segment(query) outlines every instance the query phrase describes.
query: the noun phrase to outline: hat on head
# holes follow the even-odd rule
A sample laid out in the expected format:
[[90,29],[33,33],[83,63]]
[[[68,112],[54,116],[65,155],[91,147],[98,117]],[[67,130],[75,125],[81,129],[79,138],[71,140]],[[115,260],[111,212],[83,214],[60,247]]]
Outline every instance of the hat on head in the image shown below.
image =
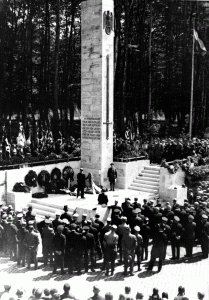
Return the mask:
[[204,219],[208,219],[208,216],[205,214],[203,214],[202,217]]
[[179,217],[178,216],[174,216],[174,220],[178,222],[180,221]]
[[77,213],[73,214],[73,217],[79,217],[79,215],[80,214]]
[[58,225],[57,228],[57,230],[63,230],[64,228],[64,226],[62,225]]
[[89,226],[84,226],[83,229],[85,230],[89,230]]
[[154,200],[152,200],[148,201],[152,204],[154,203]]
[[20,217],[20,220],[23,216],[23,214],[22,213],[18,213],[17,216],[18,220]]
[[2,217],[2,219],[6,219],[7,218],[7,214],[3,214]]
[[137,207],[136,210],[135,208],[136,213],[141,213],[141,209]]
[[45,224],[51,224],[51,221],[48,219],[46,219],[45,222]]
[[100,216],[100,214],[96,213],[95,216],[97,218],[101,217]]
[[107,222],[111,222],[111,218],[107,218]]
[[175,199],[174,197],[173,201],[177,201],[176,197]]
[[83,171],[83,168],[81,168],[79,169]]
[[83,217],[87,217],[87,214],[85,213],[82,214]]
[[114,165],[114,163],[109,164],[112,165]]
[[26,225],[26,221],[24,219],[21,223],[22,226],[25,226]]
[[48,215],[47,213],[45,216],[45,219],[49,219],[50,217],[49,213]]
[[134,201],[138,201],[138,198],[136,197],[135,196]]
[[11,216],[7,218],[8,223],[9,222],[12,222],[13,220],[13,218]]
[[64,205],[63,210],[67,210],[68,209],[68,205]]
[[140,231],[140,227],[139,226],[135,226],[134,229],[135,231],[139,232]]
[[56,216],[60,216],[61,215],[60,211],[56,211],[55,214]]
[[189,214],[188,219],[194,220],[194,218],[191,214],[190,216]]
[[119,212],[120,214],[120,210],[118,209],[114,209],[114,213],[118,214]]
[[4,211],[8,209],[8,207],[7,206],[3,206],[2,209]]
[[74,230],[77,228],[77,225],[73,223],[72,225],[71,223],[71,229]]
[[117,230],[117,226],[115,224],[111,226],[112,229]]
[[121,218],[122,221],[127,221],[127,217],[123,216]]
[[169,220],[165,217],[162,217],[162,221],[168,222],[167,221]]
[[134,214],[137,214],[138,213],[136,209],[132,210],[133,215]]
[[92,222],[89,218],[87,221],[88,224],[92,224]]
[[16,295],[18,296],[22,296],[24,294],[24,290],[22,288],[18,288],[20,289],[17,289]]

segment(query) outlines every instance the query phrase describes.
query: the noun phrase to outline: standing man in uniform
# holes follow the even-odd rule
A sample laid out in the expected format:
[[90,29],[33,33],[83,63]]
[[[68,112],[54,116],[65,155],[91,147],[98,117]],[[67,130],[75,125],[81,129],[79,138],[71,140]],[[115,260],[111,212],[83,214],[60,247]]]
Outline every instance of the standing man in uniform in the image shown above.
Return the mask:
[[137,258],[138,271],[141,271],[141,267],[140,269],[141,264],[142,250],[143,241],[142,236],[138,233],[140,232],[140,228],[139,226],[135,226],[134,229],[134,233],[136,237],[137,241],[137,246],[135,252],[135,253],[137,257]]
[[17,234],[18,248],[17,265],[19,267],[22,262],[22,267],[26,266],[25,265],[25,261],[26,251],[25,245],[23,244],[26,233],[28,233],[28,230],[26,228],[26,221],[22,221],[21,228],[22,229],[18,229]]
[[180,257],[180,244],[182,235],[184,230],[181,224],[179,223],[180,221],[179,217],[175,216],[174,219],[173,224],[171,226],[171,240],[172,256],[171,260],[179,259]]
[[58,225],[57,229],[57,233],[53,236],[52,241],[53,248],[54,252],[54,267],[53,274],[56,274],[58,265],[60,264],[61,268],[61,274],[63,275],[65,274],[64,269],[64,258],[66,243],[66,239],[65,235],[62,234],[64,227],[63,225]]
[[117,252],[118,236],[116,233],[117,227],[116,225],[112,225],[111,227],[111,231],[110,231],[105,234],[103,243],[104,245],[104,254],[105,258],[104,258],[106,265],[106,276],[109,276],[109,261],[111,264],[111,275],[115,274],[114,273],[115,265],[115,261],[117,256]]
[[202,215],[201,224],[201,231],[200,240],[202,251],[202,255],[203,259],[208,258],[209,244],[209,227],[208,216],[204,214]]
[[116,179],[117,179],[117,171],[115,167],[114,168],[114,163],[109,164],[112,166],[108,169],[108,171],[107,176],[109,180],[110,184],[110,191],[114,191]]
[[50,227],[51,223],[52,222],[48,219],[45,219],[45,226],[42,230],[42,240],[43,252],[44,266],[47,266],[48,260],[48,254],[50,257],[50,266],[53,266],[53,254],[52,243],[52,239],[54,235],[54,231],[52,227]]
[[23,243],[26,249],[27,257],[27,268],[30,269],[31,261],[34,261],[35,266],[35,270],[37,269],[38,265],[38,261],[37,256],[39,241],[39,236],[34,230],[34,228],[33,221],[29,221],[28,224],[28,231],[25,236],[24,241]]
[[84,235],[86,238],[86,242],[84,252],[84,260],[85,272],[88,272],[89,266],[89,256],[90,254],[91,267],[91,271],[94,272],[95,272],[94,268],[95,264],[94,254],[95,248],[95,241],[94,236],[93,234],[89,232],[89,226],[85,226],[83,227],[84,231]]
[[79,195],[79,192],[81,192],[81,199],[85,199],[84,194],[85,183],[86,177],[84,173],[83,172],[83,168],[80,168],[80,171],[77,175],[77,186],[78,184],[77,193],[77,199]]
[[131,234],[131,231],[129,227],[126,227],[126,232],[123,237],[122,240],[122,245],[124,261],[124,275],[127,276],[127,274],[128,264],[130,267],[130,274],[132,277],[133,273],[133,267],[135,254],[135,250],[137,246],[137,240],[135,235]]
[[194,218],[192,215],[189,215],[188,218],[188,222],[185,227],[185,239],[186,257],[191,257],[192,255],[195,238],[196,225],[197,224],[193,222]]
[[10,260],[12,260],[16,261],[17,259],[17,228],[13,223],[13,219],[10,215],[7,219],[8,225],[6,231],[8,247],[10,258]]

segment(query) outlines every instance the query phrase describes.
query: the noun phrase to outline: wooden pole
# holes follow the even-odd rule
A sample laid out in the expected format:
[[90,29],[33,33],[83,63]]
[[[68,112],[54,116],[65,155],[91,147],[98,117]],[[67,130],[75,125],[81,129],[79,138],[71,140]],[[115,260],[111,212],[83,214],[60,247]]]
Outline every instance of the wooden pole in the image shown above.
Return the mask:
[[193,17],[193,35],[192,52],[192,65],[191,82],[191,91],[190,108],[190,114],[189,131],[189,139],[193,138],[192,137],[192,131],[193,115],[193,102],[194,86],[194,50],[195,40],[194,36],[195,24],[195,17]]
[[148,129],[150,126],[150,118],[152,98],[152,88],[151,90],[152,84],[152,78],[151,67],[152,63],[151,59],[152,49],[152,0],[150,2],[150,25],[149,42],[149,73],[149,90],[148,107]]

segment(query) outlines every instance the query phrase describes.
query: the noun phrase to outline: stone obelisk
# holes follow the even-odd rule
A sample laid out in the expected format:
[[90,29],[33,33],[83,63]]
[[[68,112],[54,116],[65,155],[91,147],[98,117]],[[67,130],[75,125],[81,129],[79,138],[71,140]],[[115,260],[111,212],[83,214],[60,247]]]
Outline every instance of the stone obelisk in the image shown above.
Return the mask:
[[85,173],[91,172],[96,184],[101,184],[107,186],[107,170],[113,160],[113,107],[114,55],[114,0],[87,0],[81,2],[81,93],[81,167],[83,167]]

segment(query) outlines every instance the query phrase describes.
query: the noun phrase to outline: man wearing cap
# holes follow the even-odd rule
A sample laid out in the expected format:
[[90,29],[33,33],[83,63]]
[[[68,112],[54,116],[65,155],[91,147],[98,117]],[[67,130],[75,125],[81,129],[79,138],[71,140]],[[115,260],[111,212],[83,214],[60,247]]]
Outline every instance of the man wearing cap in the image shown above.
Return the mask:
[[179,259],[180,257],[180,246],[181,238],[183,234],[184,229],[183,228],[181,224],[179,223],[180,221],[179,217],[175,216],[174,215],[174,220],[172,225],[171,226],[171,240],[172,256],[171,260]]
[[209,227],[208,216],[204,214],[202,215],[201,224],[201,229],[200,240],[202,252],[202,255],[203,259],[208,258],[209,245]]
[[98,196],[98,204],[101,205],[105,204],[106,206],[108,203],[108,197],[105,193],[105,189],[103,187],[101,191],[101,192]]
[[68,205],[64,205],[63,209],[64,211],[63,215],[62,213],[60,217],[61,220],[66,219],[69,221],[70,224],[72,220],[72,214],[69,214],[69,210]]
[[110,191],[114,191],[115,187],[115,183],[117,178],[117,171],[115,167],[114,168],[114,163],[109,164],[112,166],[108,169],[107,176],[109,180],[110,184]]
[[131,231],[129,227],[127,227],[126,230],[126,232],[122,239],[122,245],[124,261],[124,275],[127,276],[128,264],[130,268],[130,274],[132,277],[133,273],[133,267],[135,254],[135,250],[137,246],[137,240],[135,235],[131,234]]
[[25,235],[23,243],[26,249],[27,261],[27,268],[30,269],[31,261],[34,261],[35,267],[36,270],[38,266],[37,251],[38,253],[39,238],[38,234],[34,231],[33,223],[32,221],[28,221],[28,231]]
[[194,243],[195,237],[196,223],[194,221],[194,217],[191,215],[188,216],[188,221],[185,227],[185,239],[186,257],[191,257],[192,255]]
[[28,208],[28,212],[27,210],[26,215],[25,217],[27,223],[29,220],[30,220],[32,211],[33,209],[34,208],[30,205]]
[[141,219],[138,215],[141,211],[139,208],[135,208],[137,209],[132,210],[132,219],[131,217],[129,223],[131,230],[131,232],[134,233],[134,227],[137,226],[141,227],[143,223],[142,217]]
[[106,300],[101,296],[99,295],[100,291],[100,289],[96,284],[93,288],[93,291],[94,295],[87,300]]
[[147,270],[151,271],[157,258],[159,258],[158,272],[160,272],[162,268],[163,261],[165,258],[165,248],[167,244],[167,235],[166,235],[162,226],[163,225],[157,225],[155,229],[155,233],[153,236],[153,244],[151,252],[151,258]]
[[145,217],[143,224],[142,224],[140,233],[142,236],[143,241],[142,250],[142,260],[147,260],[148,258],[148,249],[149,241],[151,234],[151,229],[149,225],[149,218]]
[[16,261],[17,259],[17,228],[13,223],[13,219],[11,216],[7,218],[8,225],[6,229],[6,236],[9,254],[10,256],[10,260],[12,260]]
[[85,199],[84,194],[84,189],[86,184],[85,183],[86,177],[84,173],[83,172],[83,168],[80,168],[80,172],[77,175],[77,186],[78,184],[77,191],[77,198],[78,198],[80,191],[81,193],[81,198],[84,199]]
[[104,237],[103,243],[104,245],[104,259],[106,266],[106,276],[109,276],[109,261],[111,264],[111,275],[115,274],[114,273],[115,265],[115,261],[117,256],[117,252],[118,236],[116,233],[117,227],[116,225],[112,225],[111,227],[111,231],[106,233]]
[[115,212],[113,211],[117,210],[121,211],[119,212],[122,213],[122,209],[121,206],[118,205],[118,200],[115,200],[114,205],[110,206],[107,207],[112,210],[111,217],[112,221],[113,220],[115,216]]
[[112,219],[112,224],[115,224],[117,227],[122,223],[120,214],[120,210],[118,209],[114,209],[114,217]]
[[84,235],[86,238],[86,242],[84,252],[84,262],[85,272],[88,272],[89,266],[89,257],[90,255],[91,267],[91,271],[94,272],[95,260],[94,256],[95,248],[95,241],[94,236],[93,234],[89,232],[89,226],[84,226]]
[[60,218],[61,213],[58,211],[55,213],[56,216],[54,220],[53,219],[52,224],[55,234],[57,232],[57,228],[58,226],[63,224],[62,220]]
[[141,265],[142,249],[143,241],[142,236],[138,233],[140,232],[140,228],[139,226],[135,226],[134,229],[134,235],[136,236],[137,242],[137,246],[135,250],[135,255],[136,253],[137,259],[138,271],[141,271],[140,265]]
[[17,248],[18,252],[17,253],[17,266],[20,266],[21,263],[23,268],[25,265],[26,247],[25,249],[24,240],[25,236],[28,231],[26,228],[26,223],[24,219],[21,224],[21,228],[19,230],[18,228],[17,235],[18,246]]
[[68,268],[69,274],[73,274],[73,271],[76,269],[79,276],[81,273],[81,265],[83,253],[84,249],[83,250],[82,239],[82,234],[77,232],[76,229],[76,224],[71,224],[71,231],[67,234],[66,241],[66,253],[68,257]]
[[42,240],[43,254],[44,266],[47,266],[48,260],[48,255],[50,258],[50,266],[53,266],[53,256],[52,243],[52,239],[54,235],[54,231],[52,227],[50,227],[51,223],[52,222],[48,219],[45,219],[45,226],[42,230]]
[[87,214],[85,213],[82,214],[81,227],[87,226]]
[[37,228],[40,233],[41,237],[42,237],[42,231],[45,226],[46,226],[46,222],[45,221],[50,219],[50,215],[48,214],[46,214],[45,217],[46,218],[38,223],[37,224]]
[[128,227],[127,222],[127,217],[123,216],[121,218],[122,224],[119,225],[117,231],[117,232],[119,236],[118,242],[118,246],[119,250],[120,258],[119,262],[121,263],[123,262],[122,251],[122,239],[124,235],[125,233],[126,235],[126,228]]
[[[107,218],[107,223],[102,229],[100,233],[100,241],[103,254],[104,252],[104,246],[103,242],[105,234],[108,232],[110,232],[111,228],[111,218]],[[105,258],[104,256],[103,265],[101,268],[101,270],[105,270]]]
[[53,237],[52,240],[52,246],[54,253],[54,263],[53,274],[56,274],[57,272],[57,268],[60,264],[61,270],[61,274],[65,274],[64,269],[64,259],[66,244],[66,239],[65,235],[62,234],[63,229],[64,229],[63,225],[58,225],[57,227],[57,231]]

